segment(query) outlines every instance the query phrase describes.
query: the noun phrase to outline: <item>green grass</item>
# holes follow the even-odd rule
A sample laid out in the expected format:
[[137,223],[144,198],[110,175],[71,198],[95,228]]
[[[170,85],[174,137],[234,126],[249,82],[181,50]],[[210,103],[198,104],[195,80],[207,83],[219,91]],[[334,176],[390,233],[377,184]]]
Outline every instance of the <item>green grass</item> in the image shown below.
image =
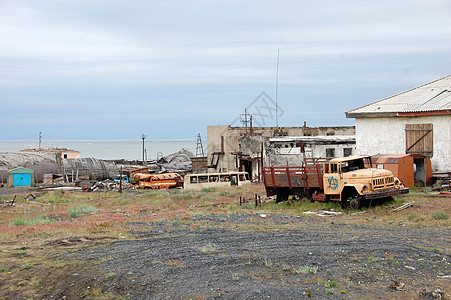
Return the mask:
[[90,213],[94,213],[98,211],[99,210],[87,204],[83,204],[78,206],[72,207],[71,206],[68,210],[69,215],[73,218],[78,218],[82,217],[83,214]]
[[443,211],[434,211],[432,214],[433,219],[438,220],[445,220],[449,219],[449,215]]
[[419,215],[415,213],[410,213],[407,215],[407,219],[410,221],[417,223],[424,220],[424,217]]
[[304,266],[297,268],[294,269],[295,273],[300,274],[316,274],[318,267],[314,266],[310,266],[306,265],[307,266]]
[[30,269],[34,267],[35,266],[31,263],[27,263],[20,266],[22,267],[19,268],[24,269]]
[[54,221],[47,219],[48,218],[44,215],[33,219],[25,219],[19,218],[10,223],[10,226],[30,226],[40,224],[52,224]]

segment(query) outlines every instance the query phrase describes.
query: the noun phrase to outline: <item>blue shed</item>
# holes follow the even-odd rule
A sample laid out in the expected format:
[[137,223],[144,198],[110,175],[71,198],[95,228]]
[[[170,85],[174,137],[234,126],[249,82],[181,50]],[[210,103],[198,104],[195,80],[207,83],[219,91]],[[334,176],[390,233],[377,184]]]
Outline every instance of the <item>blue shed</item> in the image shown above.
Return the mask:
[[25,186],[34,186],[35,179],[35,174],[34,170],[28,169],[23,167],[19,167],[12,170],[8,171],[8,186],[18,187]]

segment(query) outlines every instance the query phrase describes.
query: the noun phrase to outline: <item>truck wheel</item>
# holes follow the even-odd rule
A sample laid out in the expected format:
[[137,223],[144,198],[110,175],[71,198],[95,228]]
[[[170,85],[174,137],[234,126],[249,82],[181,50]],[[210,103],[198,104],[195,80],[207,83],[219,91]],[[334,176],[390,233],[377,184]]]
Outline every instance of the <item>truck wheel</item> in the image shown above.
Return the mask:
[[288,196],[289,196],[287,191],[283,190],[278,190],[276,196],[276,203],[278,203],[288,200]]
[[360,208],[361,206],[361,202],[359,198],[357,197],[353,197],[350,202],[349,205],[350,208],[354,210],[356,210]]

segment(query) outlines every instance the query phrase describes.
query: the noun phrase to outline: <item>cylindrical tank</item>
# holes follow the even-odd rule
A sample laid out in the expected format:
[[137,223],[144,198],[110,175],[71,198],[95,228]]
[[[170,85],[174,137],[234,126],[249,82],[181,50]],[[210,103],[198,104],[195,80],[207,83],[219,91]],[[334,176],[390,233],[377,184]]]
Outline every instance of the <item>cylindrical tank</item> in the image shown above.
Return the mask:
[[61,174],[66,177],[66,175],[71,177],[73,176],[81,179],[98,180],[111,179],[119,173],[119,167],[112,163],[93,158],[78,158],[76,159],[62,159],[62,163]]
[[36,182],[43,182],[44,174],[62,174],[64,179],[69,178],[72,180],[77,177],[81,179],[98,180],[111,179],[119,173],[119,167],[112,163],[93,158],[62,159],[57,156],[60,154],[34,153],[15,153],[8,152],[4,153],[0,153],[0,183],[7,183],[8,177],[8,171],[18,167],[23,167],[34,170]]
[[6,183],[8,179],[8,171],[18,167],[24,167],[35,171],[35,178],[36,182],[42,182],[43,180],[44,174],[55,174],[59,173],[59,167],[56,156],[55,154],[33,153],[17,153],[7,152],[5,153],[0,153],[0,182]]

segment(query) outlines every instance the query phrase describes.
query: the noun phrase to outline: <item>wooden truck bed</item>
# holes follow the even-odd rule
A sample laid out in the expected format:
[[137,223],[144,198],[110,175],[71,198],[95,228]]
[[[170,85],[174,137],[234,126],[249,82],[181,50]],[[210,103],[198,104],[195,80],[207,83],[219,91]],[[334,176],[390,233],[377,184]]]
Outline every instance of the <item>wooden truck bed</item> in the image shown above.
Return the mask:
[[263,173],[263,177],[266,188],[279,188],[283,187],[288,188],[313,188],[311,187],[323,188],[322,174],[321,169],[319,163],[314,165],[301,166],[291,167],[265,167],[262,169]]

